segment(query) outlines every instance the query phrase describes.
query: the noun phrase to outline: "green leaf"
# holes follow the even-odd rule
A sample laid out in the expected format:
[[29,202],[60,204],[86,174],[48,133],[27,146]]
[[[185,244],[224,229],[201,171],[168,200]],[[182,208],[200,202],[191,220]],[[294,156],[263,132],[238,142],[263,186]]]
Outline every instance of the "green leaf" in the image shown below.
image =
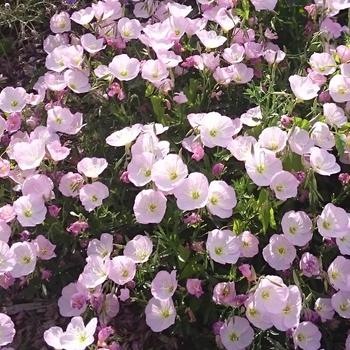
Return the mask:
[[340,157],[342,157],[344,155],[345,149],[345,142],[342,134],[337,133],[336,132],[335,137],[336,148]]
[[164,118],[165,114],[165,108],[163,102],[163,98],[159,96],[151,96],[151,101],[153,109],[153,111],[157,118],[158,122],[163,123]]

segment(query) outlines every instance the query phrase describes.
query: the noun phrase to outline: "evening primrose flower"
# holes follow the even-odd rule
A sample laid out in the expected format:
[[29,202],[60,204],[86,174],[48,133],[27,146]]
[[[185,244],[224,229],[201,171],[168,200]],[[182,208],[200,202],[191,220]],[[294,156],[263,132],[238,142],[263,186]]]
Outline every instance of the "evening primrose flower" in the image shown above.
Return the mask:
[[4,346],[8,344],[12,343],[13,340],[16,333],[15,326],[13,322],[9,316],[3,313],[0,313],[0,346]]
[[107,186],[102,183],[97,181],[91,184],[87,184],[82,187],[79,191],[79,197],[82,204],[86,210],[90,212],[96,208],[102,205],[103,200],[107,198],[109,195],[109,191]]
[[321,214],[317,220],[317,227],[320,234],[325,238],[340,237],[344,236],[344,234],[348,233],[350,229],[349,224],[349,217],[344,208],[338,207],[331,203],[325,204],[325,206]]
[[151,292],[153,297],[157,299],[164,300],[162,301],[167,300],[173,296],[177,287],[176,270],[174,270],[170,273],[166,271],[159,271],[153,279],[151,285]]
[[37,257],[35,246],[31,243],[27,242],[16,242],[11,246],[10,250],[13,254],[15,258],[16,263],[11,271],[11,275],[16,278],[28,275],[34,271],[36,265]]
[[14,209],[17,216],[17,219],[23,227],[33,227],[42,223],[45,219],[47,211],[43,199],[36,195],[30,194],[23,196],[19,197],[13,204]]
[[318,350],[321,346],[320,342],[322,335],[318,328],[312,323],[308,321],[300,323],[293,332],[293,336],[294,344],[304,350]]
[[129,81],[137,77],[138,74],[140,70],[140,64],[139,60],[135,58],[131,58],[127,55],[126,54],[122,54],[114,57],[112,61],[109,65],[108,67],[111,74],[121,81]]
[[26,105],[26,98],[27,94],[23,87],[19,87],[15,88],[11,87],[5,87],[0,93],[0,110],[7,113],[21,112],[24,108]]
[[128,175],[129,180],[136,186],[141,187],[145,185],[151,181],[152,169],[155,162],[155,157],[153,153],[149,152],[141,152],[143,153],[133,155],[131,160],[127,167]]
[[146,321],[147,325],[151,328],[153,332],[160,332],[168,328],[175,323],[176,311],[173,302],[171,298],[164,300],[157,299],[155,298],[151,298],[148,303],[145,309]]
[[295,176],[291,173],[287,171],[280,171],[275,174],[271,179],[270,188],[274,191],[276,198],[283,201],[289,198],[296,198],[298,190],[299,182]]
[[151,240],[147,236],[141,235],[136,235],[132,240],[128,241],[125,247],[124,248],[123,254],[128,257],[132,259],[135,263],[145,263],[149,258],[152,252],[153,248],[153,244]]
[[108,276],[111,280],[120,285],[123,285],[130,281],[134,278],[136,271],[136,265],[134,261],[130,258],[126,256],[117,256],[112,259],[110,266],[109,272],[109,276]]
[[328,274],[329,280],[331,284],[335,289],[340,290],[346,292],[350,292],[350,277],[349,273],[350,265],[350,259],[347,259],[342,256],[337,256],[330,265],[327,272]]

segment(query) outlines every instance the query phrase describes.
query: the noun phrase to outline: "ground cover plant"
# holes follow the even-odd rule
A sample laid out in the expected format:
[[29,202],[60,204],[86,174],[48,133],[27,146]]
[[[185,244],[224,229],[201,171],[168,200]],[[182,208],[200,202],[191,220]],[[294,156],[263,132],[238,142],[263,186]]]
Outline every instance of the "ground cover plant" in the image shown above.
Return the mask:
[[350,0],[289,1],[285,0],[105,1],[17,1],[0,5],[0,297],[0,349],[130,350],[145,349],[259,349],[350,350],[350,284]]

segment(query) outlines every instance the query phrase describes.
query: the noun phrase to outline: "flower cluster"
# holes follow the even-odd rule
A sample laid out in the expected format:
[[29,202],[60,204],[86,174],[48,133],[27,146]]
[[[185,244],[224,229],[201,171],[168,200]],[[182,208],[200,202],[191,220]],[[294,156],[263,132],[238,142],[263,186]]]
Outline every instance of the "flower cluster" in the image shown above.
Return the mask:
[[[7,297],[21,293],[20,299],[46,298],[56,302],[60,317],[44,329],[42,343],[55,349],[75,350],[94,349],[104,350],[162,348],[217,348],[230,350],[299,348],[305,350],[350,348],[347,321],[350,317],[350,88],[350,30],[343,22],[349,1],[317,0],[305,7],[274,0],[199,0],[191,2],[101,0],[81,8],[74,4],[50,17],[50,33],[43,41],[45,71],[39,70],[34,83],[25,88],[9,86],[0,89],[1,184],[0,227],[0,286]],[[15,330],[16,318],[0,312],[0,345],[21,344],[20,333]],[[289,15],[306,24],[293,28],[303,37],[304,53],[300,54],[300,43],[289,40],[286,25]]]

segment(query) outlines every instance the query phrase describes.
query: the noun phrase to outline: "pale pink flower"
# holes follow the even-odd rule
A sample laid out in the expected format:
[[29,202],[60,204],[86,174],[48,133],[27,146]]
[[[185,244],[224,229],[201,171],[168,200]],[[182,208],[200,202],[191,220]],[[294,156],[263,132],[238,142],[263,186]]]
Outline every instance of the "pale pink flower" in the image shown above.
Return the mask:
[[13,204],[14,210],[17,216],[17,219],[22,226],[27,227],[33,227],[37,225],[42,223],[45,219],[47,211],[43,199],[35,195],[30,194],[28,195],[19,197]]
[[233,306],[236,295],[235,282],[222,282],[217,284],[216,284],[213,291],[213,295],[212,300],[218,305]]
[[323,114],[325,117],[326,122],[331,126],[341,127],[342,126],[347,122],[347,117],[346,117],[343,109],[335,104],[336,103],[325,103],[323,106]]
[[205,114],[200,122],[199,131],[200,129],[200,135],[203,145],[207,147],[212,148],[216,146],[226,147],[232,139],[232,136],[236,134],[236,129],[232,119],[226,116],[223,116],[216,112],[211,112],[206,114]]
[[77,167],[78,172],[84,175],[89,178],[96,178],[107,168],[108,164],[105,158],[95,158],[97,157],[90,158],[86,157],[84,158],[78,162]]
[[317,147],[312,147],[310,150],[310,162],[311,166],[316,173],[326,176],[329,176],[336,173],[340,172],[341,168],[340,167],[336,162],[336,159],[334,155],[330,153],[323,149],[321,149]]
[[175,93],[174,97],[173,98],[174,102],[176,102],[178,104],[184,104],[188,102],[187,96],[185,95],[183,91],[182,91],[178,93]]
[[207,204],[208,198],[208,192],[209,186],[207,178],[201,173],[196,172],[192,173],[177,186],[173,191],[177,201],[178,208],[184,211],[197,209],[202,208]]
[[13,150],[13,157],[16,161],[19,167],[24,170],[34,169],[39,166],[45,155],[45,143],[41,140],[33,140],[28,142],[18,142],[14,145]]
[[23,110],[26,105],[26,98],[27,94],[25,90],[21,87],[14,88],[12,87],[5,87],[0,93],[0,110],[7,113],[20,112]]
[[263,44],[254,42],[255,41],[252,41],[244,43],[245,53],[246,57],[251,60],[254,59],[256,59],[263,55]]
[[10,163],[8,160],[0,158],[0,178],[7,178],[5,177],[9,176],[11,168]]
[[327,271],[330,283],[336,290],[340,290],[346,292],[350,292],[350,277],[349,273],[350,265],[350,260],[345,258],[342,256],[337,256],[330,265]]
[[234,139],[228,144],[227,148],[236,159],[240,161],[246,161],[251,155],[253,147],[257,142],[255,138],[251,136],[239,136]]
[[307,77],[303,77],[298,75],[293,75],[289,77],[289,79],[290,85],[293,92],[296,97],[301,100],[310,100],[316,97],[317,97],[320,88],[317,84],[313,83],[311,79]]
[[120,290],[120,294],[119,299],[123,302],[129,299],[130,297],[130,290],[127,288],[123,288],[121,289]]
[[239,235],[238,234],[238,238],[240,242],[240,256],[243,257],[249,258],[253,257],[258,254],[259,250],[259,242],[258,238],[249,231],[245,231]]
[[7,243],[8,242],[11,235],[11,228],[4,220],[0,219],[0,241]]
[[110,146],[118,147],[125,146],[133,142],[141,132],[141,124],[136,124],[132,126],[124,128],[121,130],[115,132],[108,136],[106,139],[107,144],[112,145]]
[[159,60],[148,60],[143,64],[142,69],[142,78],[151,82],[152,83],[157,83],[165,79],[169,76],[169,73],[167,68],[166,65]]
[[307,277],[318,276],[320,275],[320,263],[317,257],[307,252],[302,255],[302,256],[300,260],[299,266],[303,273],[303,275]]
[[251,0],[251,1],[254,6],[256,11],[266,10],[271,11],[273,11],[277,4],[277,0]]
[[91,184],[87,184],[82,187],[79,191],[79,197],[82,204],[87,211],[91,211],[95,209],[97,207],[101,206],[104,199],[106,199],[109,195],[109,191],[107,186],[102,183],[97,181]]
[[251,178],[256,185],[261,186],[269,186],[274,175],[278,172],[282,171],[282,164],[281,160],[277,158],[274,154],[269,151],[262,149],[255,145],[253,153],[250,156],[245,163],[245,167],[249,177]]
[[[341,254],[346,255],[350,255],[350,229],[348,232],[341,237],[339,238],[338,236],[336,239],[336,243],[338,247]],[[350,224],[350,221],[349,222]]]
[[291,173],[287,171],[280,171],[275,174],[271,179],[270,188],[274,191],[276,198],[283,201],[289,198],[293,198],[297,196],[299,182],[295,176]]
[[350,292],[346,292],[340,291],[332,295],[331,302],[332,308],[342,317],[346,319],[350,319]]
[[86,7],[78,11],[73,12],[70,18],[71,18],[71,20],[83,26],[84,26],[90,23],[94,17],[95,13],[93,9],[90,7]]
[[124,249],[123,254],[128,257],[132,259],[135,263],[144,263],[148,261],[153,249],[153,244],[151,240],[147,236],[141,235],[136,235],[132,240],[128,241]]
[[264,148],[269,150],[275,153],[281,152],[286,146],[287,140],[287,133],[279,128],[280,127],[268,127],[263,130],[259,136],[258,142],[261,148]]
[[0,338],[0,346],[3,346],[12,343],[13,340],[16,333],[15,326],[10,317],[4,313],[0,313],[0,327],[1,331]]
[[285,59],[286,55],[286,53],[279,48],[279,46],[272,43],[267,43],[264,49],[263,54],[264,59],[266,60],[269,65],[276,64],[280,63],[281,62]]
[[228,63],[233,64],[242,62],[244,58],[245,52],[245,47],[237,43],[233,43],[229,48],[224,49],[222,56]]
[[315,306],[314,308],[321,318],[322,322],[333,319],[335,313],[331,303],[331,299],[329,298],[318,298],[315,302]]
[[160,223],[164,216],[165,215],[167,199],[162,192],[149,189],[150,190],[143,190],[136,196],[134,204],[133,209],[137,222],[143,224],[156,223]]
[[306,322],[301,322],[293,332],[293,338],[295,346],[300,348],[304,350],[316,350],[320,349],[321,344],[320,343],[322,335],[318,328],[312,323],[308,321],[304,321]]
[[13,268],[10,272],[12,276],[16,278],[29,275],[34,271],[36,264],[37,258],[36,254],[36,250],[33,244],[28,242],[16,242],[11,246],[10,250],[13,254],[15,258],[16,262]]
[[5,205],[0,207],[0,220],[2,220],[8,223],[14,220],[16,215],[14,209],[12,205],[8,204]]
[[43,47],[45,51],[47,54],[51,53],[54,49],[60,46],[67,45],[69,44],[69,39],[67,35],[68,34],[56,34],[54,35],[48,35],[45,39],[43,43]]
[[130,58],[128,55],[124,54],[120,54],[122,55],[115,56],[112,61],[109,65],[108,67],[111,74],[121,81],[129,81],[135,78],[138,74],[140,70],[140,61],[135,58]]
[[67,86],[66,82],[62,73],[54,72],[46,72],[44,76],[44,81],[47,88],[53,91],[63,91]]
[[117,29],[118,27],[118,31],[122,38],[126,41],[128,41],[132,39],[138,39],[141,33],[142,27],[141,23],[136,19],[130,19],[126,17],[122,17],[124,18],[119,19]]
[[246,312],[245,314],[247,318],[254,326],[264,330],[271,328],[273,326],[272,322],[271,317],[267,317],[265,316],[270,314],[264,310],[262,311],[256,307],[256,299],[254,295],[252,295],[245,301]]
[[105,325],[109,323],[112,319],[116,317],[119,312],[120,308],[118,297],[114,294],[112,293],[108,293],[110,294],[106,294],[102,307],[102,309],[99,315],[99,321],[101,325]]
[[155,160],[154,154],[150,152],[141,152],[143,153],[133,155],[132,159],[128,165],[127,169],[128,173],[128,177],[131,182],[136,186],[140,187],[145,185],[151,181],[152,170]]
[[58,300],[58,304],[60,315],[64,317],[71,317],[78,316],[84,313],[87,307],[88,293],[87,289],[80,284],[80,281],[75,283],[71,283],[65,286],[62,290],[60,298]]
[[5,241],[0,241],[0,275],[5,274],[3,273],[11,272],[16,263],[16,257],[12,249],[11,251],[10,248],[7,243],[3,242]]
[[52,160],[56,162],[66,159],[70,153],[71,150],[67,147],[61,145],[60,141],[54,141],[47,144],[46,147]]
[[153,297],[157,299],[165,301],[172,297],[177,287],[176,270],[173,270],[170,274],[166,271],[159,271],[156,275],[152,281],[151,286],[151,292]]
[[85,93],[91,90],[91,86],[87,75],[81,71],[76,69],[69,69],[64,72],[64,78],[65,82],[70,89],[76,93]]
[[54,348],[55,349],[62,349],[63,347],[60,340],[64,333],[61,327],[57,327],[55,326],[50,328],[44,332],[43,337],[47,345],[48,345]]
[[288,211],[283,215],[281,223],[282,229],[284,236],[288,241],[294,245],[299,246],[303,246],[307,244],[312,238],[312,222],[308,215],[303,211]]
[[56,14],[51,17],[50,22],[50,28],[53,33],[60,33],[67,32],[71,30],[71,23],[69,14],[66,12],[62,11],[62,12]]
[[350,101],[350,78],[345,77],[342,75],[336,75],[331,78],[331,79],[329,83],[329,92],[334,102],[341,103],[345,102]]
[[273,234],[270,239],[269,243],[263,250],[263,255],[264,259],[270,266],[276,270],[286,270],[290,268],[296,256],[296,250],[294,246],[282,235]]
[[206,48],[211,49],[217,48],[224,44],[226,42],[227,38],[223,36],[218,35],[215,31],[211,30],[212,31],[207,31],[203,29],[204,30],[197,31],[196,34],[202,43]]
[[311,148],[314,146],[314,142],[311,139],[308,132],[305,130],[297,126],[296,126],[290,131],[288,142],[291,149],[294,153],[301,155],[303,155],[310,152]]
[[253,127],[261,124],[261,120],[263,119],[260,106],[258,106],[248,110],[247,112],[242,114],[240,118],[243,124],[244,124],[248,126]]
[[226,321],[220,329],[220,339],[226,350],[243,350],[247,348],[253,341],[254,337],[254,332],[247,319],[237,316],[235,316],[230,319]]
[[175,323],[176,311],[172,299],[170,298],[166,300],[160,300],[152,297],[149,301],[145,309],[146,321],[147,325],[151,328],[153,332],[160,332],[168,328]]
[[136,265],[134,261],[130,258],[126,256],[117,256],[112,259],[109,272],[109,276],[108,276],[111,280],[120,285],[123,285],[130,281],[134,278],[136,271]]
[[187,165],[182,161],[181,157],[175,154],[168,154],[162,159],[155,162],[152,168],[152,173],[151,177],[154,182],[159,189],[163,191],[169,191],[174,190],[177,186],[181,185],[182,181],[187,177],[188,173]]
[[81,44],[86,51],[93,54],[98,52],[104,49],[105,47],[103,38],[97,39],[93,34],[89,33],[82,35],[80,39],[81,43]]
[[237,84],[245,84],[249,82],[253,79],[254,74],[254,70],[253,69],[248,67],[243,63],[235,63],[237,64],[233,64],[228,67],[227,67],[229,74],[234,82]]
[[91,319],[85,327],[82,317],[77,316],[73,317],[68,325],[65,333],[60,337],[60,341],[64,349],[69,350],[83,350],[94,342],[94,334],[96,330],[97,324],[97,317]]
[[283,311],[287,303],[289,295],[289,288],[285,285],[280,277],[276,276],[268,275],[260,280],[258,287],[255,292],[255,300],[257,309],[264,313],[279,314]]
[[228,218],[232,216],[232,210],[237,204],[237,200],[235,190],[224,181],[219,181],[215,180],[210,183],[209,187],[207,207],[210,213],[218,216],[221,218]]
[[331,150],[335,145],[335,138],[333,134],[329,129],[328,125],[322,122],[317,122],[313,125],[310,136],[312,141],[314,141],[315,145],[319,147],[327,150]]
[[36,237],[36,239],[31,243],[33,243],[35,248],[36,248],[36,254],[39,259],[45,260],[49,260],[55,257],[56,257],[56,255],[54,251],[56,247],[57,246],[53,244],[47,239],[42,235],[40,235]]
[[333,74],[336,70],[337,65],[334,59],[331,54],[323,52],[324,53],[313,53],[310,58],[310,65],[313,70],[314,71],[320,74],[324,75],[328,75]]
[[211,259],[221,264],[235,264],[240,256],[240,239],[234,235],[232,231],[228,230],[221,230],[215,229],[215,230],[208,232],[208,236],[206,244],[206,248],[208,252]]
[[337,237],[341,238],[345,234],[349,232],[349,217],[344,208],[338,207],[331,203],[325,204],[325,206],[321,214],[317,220],[317,227],[319,232],[323,237],[328,238]]
[[193,279],[191,278],[186,280],[186,289],[189,294],[195,296],[196,298],[200,298],[202,294],[204,294],[202,287],[202,281],[196,278]]
[[237,16],[233,16],[226,8],[222,7],[218,10],[218,11],[214,19],[214,21],[218,23],[225,32],[227,32],[234,28],[234,27],[240,23],[240,18]]
[[55,198],[53,191],[54,185],[51,179],[45,175],[41,174],[34,174],[36,175],[31,175],[26,178],[22,184],[21,190],[23,195],[35,195],[41,198],[45,201]]
[[113,236],[110,234],[106,233],[102,233],[100,239],[92,239],[89,243],[87,250],[87,255],[89,256],[93,255],[97,255],[104,259],[109,257],[113,250]]
[[112,267],[111,261],[107,258],[103,258],[99,255],[91,255],[86,258],[87,263],[84,268],[84,269],[79,278],[79,283],[81,283],[84,287],[89,288],[94,288],[103,284],[106,280],[110,272]]
[[83,183],[83,178],[80,174],[71,172],[68,173],[64,175],[63,175],[60,181],[59,185],[59,189],[62,194],[67,197],[75,197],[79,195],[79,191]]

